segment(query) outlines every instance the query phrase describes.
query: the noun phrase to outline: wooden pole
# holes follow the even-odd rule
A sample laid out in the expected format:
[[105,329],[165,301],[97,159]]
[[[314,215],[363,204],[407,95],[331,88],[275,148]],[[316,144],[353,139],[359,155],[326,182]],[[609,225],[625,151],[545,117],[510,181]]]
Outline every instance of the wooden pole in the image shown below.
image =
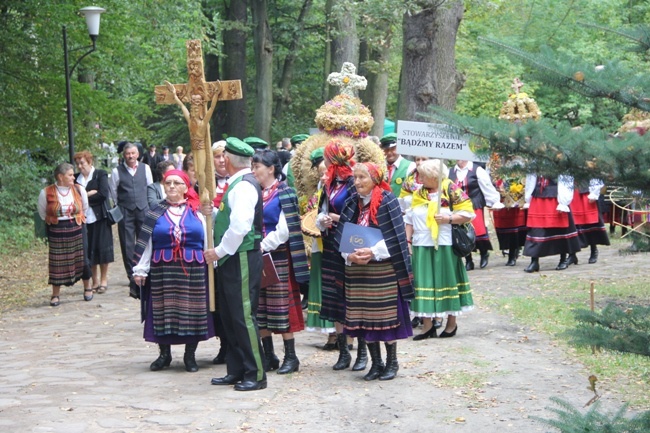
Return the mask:
[[[443,173],[444,166],[443,159],[439,159],[440,163],[439,165],[438,186],[437,210],[438,214],[441,210],[442,185],[442,181]],[[435,242],[437,246],[438,245],[438,241],[440,230],[440,228],[438,228],[437,237]]]

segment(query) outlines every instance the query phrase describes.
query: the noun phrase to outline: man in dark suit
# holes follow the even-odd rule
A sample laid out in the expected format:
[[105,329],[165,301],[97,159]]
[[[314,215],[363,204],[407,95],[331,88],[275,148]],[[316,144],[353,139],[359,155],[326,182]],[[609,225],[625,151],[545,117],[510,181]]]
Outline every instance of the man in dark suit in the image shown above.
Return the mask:
[[148,165],[151,168],[155,168],[162,159],[161,155],[157,151],[155,143],[148,146],[148,152],[145,153],[141,159],[141,161]]

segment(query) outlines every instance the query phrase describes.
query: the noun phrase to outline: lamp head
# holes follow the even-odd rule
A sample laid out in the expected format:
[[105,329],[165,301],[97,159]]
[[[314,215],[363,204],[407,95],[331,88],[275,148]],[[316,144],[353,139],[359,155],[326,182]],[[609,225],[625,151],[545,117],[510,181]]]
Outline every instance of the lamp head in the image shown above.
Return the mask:
[[103,8],[94,6],[87,7],[83,8],[78,11],[85,16],[87,26],[89,35],[94,42],[99,34],[100,20],[100,14],[106,11]]

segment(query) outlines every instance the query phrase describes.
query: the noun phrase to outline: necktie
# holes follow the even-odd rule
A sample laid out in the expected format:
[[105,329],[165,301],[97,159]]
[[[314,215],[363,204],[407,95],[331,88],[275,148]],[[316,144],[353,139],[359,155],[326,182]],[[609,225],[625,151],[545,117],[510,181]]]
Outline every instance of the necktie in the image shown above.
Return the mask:
[[395,169],[395,166],[392,164],[388,166],[388,182],[391,182]]

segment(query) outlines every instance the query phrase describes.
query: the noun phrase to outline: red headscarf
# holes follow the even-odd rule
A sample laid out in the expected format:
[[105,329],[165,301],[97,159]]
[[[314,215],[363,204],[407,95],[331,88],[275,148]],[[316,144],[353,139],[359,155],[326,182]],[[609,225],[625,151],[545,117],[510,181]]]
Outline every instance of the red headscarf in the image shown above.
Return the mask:
[[333,180],[337,178],[344,180],[352,176],[352,167],[354,167],[354,162],[352,159],[355,153],[354,148],[345,144],[339,139],[333,139],[325,146],[324,153],[324,157],[330,164],[327,170],[326,188],[330,186]]
[[371,197],[369,205],[369,219],[377,225],[379,225],[376,216],[377,212],[382,200],[382,190],[391,191],[391,187],[385,180],[385,174],[383,167],[372,162],[363,162],[362,164],[367,170],[375,185],[371,193]]
[[163,181],[167,179],[170,176],[174,175],[180,177],[184,182],[187,188],[184,197],[188,206],[194,211],[195,211],[199,208],[200,204],[199,196],[194,190],[190,183],[188,175],[184,172],[176,169],[172,169],[164,173],[163,177]]

